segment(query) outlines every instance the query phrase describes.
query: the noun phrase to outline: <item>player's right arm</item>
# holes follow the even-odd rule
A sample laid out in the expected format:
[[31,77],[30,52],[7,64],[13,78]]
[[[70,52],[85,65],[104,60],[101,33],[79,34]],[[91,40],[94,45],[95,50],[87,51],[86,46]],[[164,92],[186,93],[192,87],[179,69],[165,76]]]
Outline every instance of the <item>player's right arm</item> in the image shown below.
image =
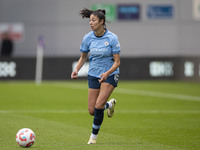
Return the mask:
[[71,78],[73,79],[77,79],[78,77],[78,72],[84,64],[87,59],[87,57],[88,53],[81,53],[81,55],[78,61],[77,65],[75,69],[71,74]]

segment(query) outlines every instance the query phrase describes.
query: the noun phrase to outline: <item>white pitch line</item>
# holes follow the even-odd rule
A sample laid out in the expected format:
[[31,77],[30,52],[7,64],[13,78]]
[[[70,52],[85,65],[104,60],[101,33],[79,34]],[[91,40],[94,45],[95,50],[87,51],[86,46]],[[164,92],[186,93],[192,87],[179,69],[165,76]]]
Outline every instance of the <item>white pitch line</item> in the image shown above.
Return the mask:
[[40,114],[47,113],[60,114],[64,113],[65,114],[82,113],[87,113],[87,111],[85,110],[0,110],[1,115],[2,114],[13,113],[37,113],[35,114],[40,113]]
[[116,111],[114,112],[124,114],[133,113],[148,114],[200,114],[200,111],[190,110],[192,111],[188,110],[189,111],[185,110],[121,110],[123,111],[118,110],[120,111]]
[[[29,113],[40,114],[46,114],[44,113],[53,114],[84,114],[89,112],[86,110],[0,110],[0,114],[13,114],[11,113],[18,114],[16,113],[25,114]],[[196,110],[165,110],[116,110],[116,113],[119,114],[138,114],[136,113],[145,114],[200,114],[200,111]]]
[[115,90],[117,91],[116,92],[124,94],[129,94],[133,95],[146,96],[156,97],[163,98],[178,99],[180,100],[195,101],[200,101],[200,97],[192,96],[177,94],[164,93],[158,92],[147,91],[137,90],[127,89],[119,88]]
[[[200,97],[196,96],[191,96],[187,95],[177,94],[166,93],[150,91],[138,90],[130,89],[120,88],[116,88],[115,91],[116,92],[123,94],[137,95],[142,96],[148,96],[162,98],[166,98],[182,100],[192,101],[196,101],[200,102]],[[69,84],[56,84],[54,85],[65,87],[76,89],[87,90],[87,86],[80,86],[76,84],[71,83]]]

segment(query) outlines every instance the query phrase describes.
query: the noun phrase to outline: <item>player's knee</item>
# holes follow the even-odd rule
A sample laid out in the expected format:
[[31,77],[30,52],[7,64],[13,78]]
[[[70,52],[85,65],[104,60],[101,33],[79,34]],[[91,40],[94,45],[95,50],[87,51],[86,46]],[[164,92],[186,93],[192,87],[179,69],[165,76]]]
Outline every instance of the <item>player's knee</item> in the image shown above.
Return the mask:
[[93,116],[94,116],[94,109],[88,108],[89,114]]
[[97,103],[95,106],[96,109],[104,109],[105,105],[102,101],[101,103]]

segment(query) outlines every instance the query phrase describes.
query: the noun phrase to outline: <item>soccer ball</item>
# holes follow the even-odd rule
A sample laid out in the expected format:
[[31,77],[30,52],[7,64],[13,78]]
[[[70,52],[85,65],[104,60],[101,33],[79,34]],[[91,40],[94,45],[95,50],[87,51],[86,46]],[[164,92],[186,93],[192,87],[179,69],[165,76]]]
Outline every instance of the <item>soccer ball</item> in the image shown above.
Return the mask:
[[16,135],[16,142],[17,142],[19,146],[24,147],[29,147],[33,145],[35,141],[36,138],[34,133],[31,129],[27,128],[23,128],[19,130]]

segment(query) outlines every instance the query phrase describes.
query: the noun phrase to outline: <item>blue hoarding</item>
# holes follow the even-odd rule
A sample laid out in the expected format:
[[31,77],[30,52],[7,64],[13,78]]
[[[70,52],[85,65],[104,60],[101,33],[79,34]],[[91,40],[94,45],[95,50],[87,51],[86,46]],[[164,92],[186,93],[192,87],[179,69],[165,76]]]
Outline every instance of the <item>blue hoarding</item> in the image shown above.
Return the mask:
[[149,5],[147,9],[147,14],[148,18],[153,19],[169,19],[173,18],[174,14],[174,7],[171,5]]
[[116,16],[118,16],[118,20],[139,20],[140,18],[140,5],[136,4],[119,4],[117,7],[117,11],[118,15]]

